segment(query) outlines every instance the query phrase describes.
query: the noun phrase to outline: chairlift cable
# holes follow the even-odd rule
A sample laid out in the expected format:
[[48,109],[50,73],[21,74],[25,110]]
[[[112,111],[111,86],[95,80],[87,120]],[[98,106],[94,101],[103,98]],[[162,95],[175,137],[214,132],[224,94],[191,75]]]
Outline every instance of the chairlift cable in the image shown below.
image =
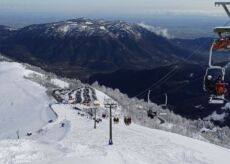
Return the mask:
[[[157,86],[160,86],[165,83],[168,81],[166,80],[168,80],[172,77],[173,77],[176,72],[176,70],[173,74],[169,74],[171,75],[166,78],[167,79],[162,80],[160,85]],[[138,96],[140,98],[144,98],[145,96],[145,91],[144,93]],[[153,88],[155,88],[154,86]],[[150,89],[152,89],[151,87]],[[141,95],[142,95],[142,96],[141,97]]]
[[[159,83],[164,80],[166,80],[165,78],[167,78],[168,81],[169,78],[166,77],[168,76],[173,72],[174,72],[174,75],[177,71],[175,70],[179,67],[178,66],[183,64],[184,63],[179,63],[181,64],[177,65],[177,67],[175,67],[164,76],[159,80],[156,82],[155,82],[150,86],[133,97],[137,97],[143,94],[150,89],[153,89],[154,87],[155,86]],[[207,41],[205,42],[195,50],[191,53],[192,54],[188,56],[183,60],[188,60],[190,58],[195,54],[199,52],[200,52],[201,48],[207,43],[210,41]],[[170,76],[170,78],[172,77],[174,76]]]
[[[155,85],[159,83],[159,85],[161,85],[160,82],[162,81],[173,72],[175,73],[178,71],[174,71],[178,68],[179,65],[181,65],[185,62],[181,62],[178,66],[172,69],[172,70],[168,72],[170,73],[168,73],[159,80],[156,82],[155,82],[150,86],[142,91],[133,97],[137,97],[143,94],[150,89],[153,89]],[[205,45],[205,43],[206,45],[209,41],[210,40],[206,41],[202,44],[195,50],[191,53],[192,54],[188,56],[183,60],[188,60],[190,58],[194,55],[198,53]],[[226,26],[230,21],[230,20],[228,21],[223,25]],[[171,77],[173,77],[172,75]]]
[[[203,76],[200,76],[200,77],[193,80],[188,83],[182,85],[175,88],[173,88],[167,91],[167,94],[170,93],[177,91],[177,90],[185,87],[190,85],[194,82],[198,80],[203,78]],[[152,97],[149,98],[151,99],[156,98],[164,95],[166,93],[161,93],[163,94],[156,95]]]
[[133,97],[137,97],[142,95],[147,91],[151,89],[156,85],[159,83],[164,80],[167,80],[167,78],[171,73],[175,71],[175,69],[172,69],[172,70],[167,73],[167,74],[157,81],[155,82],[150,86],[144,90],[142,91],[138,94]]

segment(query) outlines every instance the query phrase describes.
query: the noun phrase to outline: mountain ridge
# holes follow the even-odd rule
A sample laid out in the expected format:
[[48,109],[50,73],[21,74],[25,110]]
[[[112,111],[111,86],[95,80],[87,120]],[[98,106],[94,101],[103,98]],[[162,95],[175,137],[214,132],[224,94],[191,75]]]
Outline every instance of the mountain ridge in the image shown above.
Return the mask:
[[[121,21],[90,20],[92,19],[79,18],[65,21],[44,24],[32,25],[16,30],[13,34],[6,38],[0,39],[0,51],[4,54],[14,59],[32,64],[36,64],[45,69],[49,69],[53,72],[60,72],[70,77],[75,72],[83,72],[78,74],[79,75],[87,76],[95,72],[109,72],[121,69],[148,69],[170,64],[186,61],[187,56],[191,55],[191,52],[176,46],[168,39],[158,35],[139,25]],[[195,62],[199,61],[191,58],[189,62]]]

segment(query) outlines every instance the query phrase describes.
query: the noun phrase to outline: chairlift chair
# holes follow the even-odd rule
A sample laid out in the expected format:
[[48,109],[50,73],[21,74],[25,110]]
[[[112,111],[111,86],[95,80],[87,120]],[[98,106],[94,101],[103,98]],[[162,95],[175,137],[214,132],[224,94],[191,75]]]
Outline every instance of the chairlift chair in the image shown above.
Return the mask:
[[113,120],[114,123],[117,124],[119,123],[119,118],[118,117],[114,117]]
[[[220,36],[221,38],[215,41],[214,45],[214,49],[219,50],[230,49],[230,26],[225,26],[221,27],[218,27],[214,28],[214,32],[219,34],[221,35],[225,34],[225,37]],[[229,8],[230,2],[215,2],[215,6],[222,6],[229,18],[230,18],[230,13]]]
[[[217,94],[216,88],[217,82],[218,79],[221,78],[220,80],[224,82],[225,76],[225,67],[217,66],[212,65],[212,59],[213,51],[215,43],[215,40],[211,47],[210,51],[209,60],[209,65],[207,69],[206,70],[203,82],[203,90],[209,94],[209,103],[212,104],[223,104],[225,99],[225,93]],[[226,83],[222,83],[226,86],[228,85]]]
[[124,117],[124,122],[126,126],[129,126],[131,123],[132,122],[131,117],[127,116]]
[[102,118],[105,119],[107,115],[105,114],[107,113],[102,113]]
[[165,94],[165,103],[160,105],[163,109],[167,109],[168,107],[168,97],[166,92]]
[[154,119],[157,115],[158,114],[151,109],[150,108],[147,112],[147,114],[149,118]]
[[208,83],[208,76],[210,76],[215,80],[217,80],[218,77],[221,76],[223,81],[224,81],[225,73],[225,68],[223,68],[218,66],[216,67],[208,67],[206,70],[204,78],[203,90],[206,92],[212,93],[211,92],[209,86],[207,85]]
[[230,49],[230,26],[227,26],[223,27],[218,27],[214,28],[214,32],[218,34],[219,36],[219,38],[214,41],[213,45],[213,49],[215,50],[222,51]]
[[[217,94],[216,89],[216,81],[219,76],[221,76],[221,80],[224,81],[225,73],[225,69],[221,67],[210,67],[206,69],[206,74],[205,72],[203,87],[204,91],[208,93],[210,95],[209,99],[209,103],[212,104],[223,104],[225,99],[225,95],[224,93],[220,94]],[[211,82],[208,82],[208,76],[214,77],[213,78],[213,84],[207,85]],[[227,85],[225,82],[224,84],[227,86]]]

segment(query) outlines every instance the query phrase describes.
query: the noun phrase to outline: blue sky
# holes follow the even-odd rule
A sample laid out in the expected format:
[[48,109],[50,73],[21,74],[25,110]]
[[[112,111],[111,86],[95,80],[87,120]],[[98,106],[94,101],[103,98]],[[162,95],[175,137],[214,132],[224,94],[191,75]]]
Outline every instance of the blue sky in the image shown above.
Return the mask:
[[10,13],[26,14],[27,13],[36,14],[40,13],[51,14],[57,14],[55,13],[70,15],[106,15],[144,15],[163,14],[167,13],[184,15],[182,14],[196,14],[207,15],[211,14],[213,15],[223,13],[223,10],[219,7],[214,7],[214,0],[0,0],[0,14],[3,13],[5,14]]
[[[79,17],[112,19],[116,20],[120,19],[129,21],[133,22],[137,22],[144,21],[148,23],[159,22],[159,25],[167,26],[169,23],[170,25],[177,24],[194,24],[194,20],[191,21],[188,15],[196,18],[195,22],[196,21],[206,24],[207,20],[206,17],[201,20],[200,16],[210,16],[211,20],[213,19],[213,16],[217,16],[221,15],[225,21],[227,17],[224,11],[221,7],[215,7],[214,4],[215,0],[0,0],[0,24],[5,25],[17,27],[22,27],[30,24],[39,23],[44,23],[49,22],[69,19]],[[180,17],[184,16],[186,19]],[[219,17],[216,18],[218,21]]]

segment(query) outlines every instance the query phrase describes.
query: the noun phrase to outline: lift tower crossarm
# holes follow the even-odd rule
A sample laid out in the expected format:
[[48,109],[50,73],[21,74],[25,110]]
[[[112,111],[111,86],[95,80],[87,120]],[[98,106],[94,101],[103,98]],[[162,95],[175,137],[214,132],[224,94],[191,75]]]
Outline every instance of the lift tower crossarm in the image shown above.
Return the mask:
[[230,5],[230,2],[215,2],[215,6],[222,6],[226,12],[228,16],[229,18],[230,16],[230,12],[227,6],[228,5]]

